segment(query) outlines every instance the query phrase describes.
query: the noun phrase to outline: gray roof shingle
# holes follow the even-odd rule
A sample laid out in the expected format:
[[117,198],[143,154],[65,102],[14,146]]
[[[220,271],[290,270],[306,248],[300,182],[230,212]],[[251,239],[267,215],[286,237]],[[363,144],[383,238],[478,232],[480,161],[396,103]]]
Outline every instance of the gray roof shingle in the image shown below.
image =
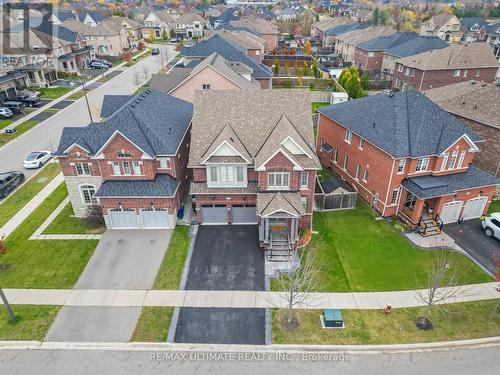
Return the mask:
[[110,116],[114,113],[131,99],[135,96],[129,95],[104,95],[103,102],[101,110],[101,117],[106,118]]
[[500,180],[489,174],[471,165],[466,172],[450,174],[439,176],[423,176],[406,179],[402,182],[402,186],[418,197],[423,199],[446,195],[454,194],[456,191],[479,187],[496,185],[500,184]]
[[104,182],[95,194],[95,197],[170,197],[174,196],[179,184],[178,180],[167,174],[157,174],[154,180],[108,180]]
[[359,48],[366,51],[384,51],[390,48],[404,43],[417,38],[417,34],[413,32],[398,32],[385,36],[381,36],[367,41],[359,44],[356,46]]
[[465,134],[473,141],[480,140],[478,136],[452,115],[445,111],[424,95],[414,90],[390,94],[381,94],[319,108],[318,112],[335,121],[396,158],[405,157],[419,157],[440,154]]
[[437,49],[441,49],[447,47],[448,43],[436,36],[419,36],[404,43],[388,48],[384,53],[399,57],[406,57]]

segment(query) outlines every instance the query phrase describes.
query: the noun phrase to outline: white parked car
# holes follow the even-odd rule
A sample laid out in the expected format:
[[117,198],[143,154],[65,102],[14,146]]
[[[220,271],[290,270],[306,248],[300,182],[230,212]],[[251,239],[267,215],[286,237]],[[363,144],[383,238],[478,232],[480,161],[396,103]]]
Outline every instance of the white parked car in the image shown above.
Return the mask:
[[496,238],[500,240],[500,212],[497,212],[485,217],[483,221],[482,222],[482,226],[485,233],[488,237],[492,237]]
[[29,169],[40,168],[44,163],[50,159],[52,155],[52,151],[37,151],[35,152],[31,152],[26,158],[23,162],[23,167]]

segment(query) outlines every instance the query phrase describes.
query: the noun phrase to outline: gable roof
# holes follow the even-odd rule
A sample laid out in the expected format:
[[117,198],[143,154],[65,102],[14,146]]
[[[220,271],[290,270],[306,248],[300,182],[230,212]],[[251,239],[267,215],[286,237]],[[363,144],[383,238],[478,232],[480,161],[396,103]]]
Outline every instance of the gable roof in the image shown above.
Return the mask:
[[386,50],[385,53],[398,57],[404,57],[411,56],[432,50],[446,48],[449,44],[437,36],[417,36],[417,37],[405,42],[391,47]]
[[485,31],[485,33],[488,35],[493,35],[497,36],[500,35],[500,22],[498,22],[493,24],[485,26],[484,25]]
[[351,31],[363,29],[369,27],[369,24],[363,23],[359,23],[355,22],[357,23],[351,23],[341,24],[333,27],[327,30],[325,34],[328,36],[337,35],[341,35]]
[[74,144],[79,145],[89,151],[91,155],[95,155],[117,132],[121,134],[150,156],[163,155],[174,155],[188,129],[192,116],[192,104],[177,98],[169,96],[157,91],[147,89],[135,96],[103,122],[90,124],[82,128],[64,128],[56,155],[65,156],[67,148]]
[[[193,119],[193,126],[191,136],[190,165],[197,166],[201,165],[211,147],[219,147],[213,143],[223,135],[225,140],[232,137],[231,132],[235,132],[232,144],[242,154],[256,160],[262,158],[266,159],[279,149],[283,134],[272,134],[278,124],[284,115],[296,133],[286,135],[291,135],[296,143],[301,142],[310,150],[314,150],[314,143],[310,110],[310,99],[308,91],[276,90],[269,89],[267,90],[241,90],[225,91],[209,90],[196,92]],[[270,141],[278,146],[274,149],[267,150],[266,144],[269,138],[274,138]],[[313,152],[314,168],[319,167],[319,161]],[[236,144],[242,144],[244,150]],[[262,151],[265,147],[266,151]]]
[[253,76],[256,78],[272,78],[272,73],[271,69],[262,63],[255,60],[255,59],[248,57],[243,49],[232,42],[221,36],[216,34],[190,47],[183,47],[181,51],[181,55],[192,58],[202,58],[207,57],[215,52],[222,56],[229,61],[238,61],[252,68],[253,70]]
[[99,12],[90,10],[82,10],[79,15],[79,19],[82,23],[88,14],[89,18],[90,17],[97,23],[105,20],[105,16]]
[[460,43],[450,45],[445,48],[424,52],[413,56],[409,56],[401,59],[398,62],[406,66],[422,70],[460,69],[465,68],[474,68],[497,67],[499,66],[492,49],[487,43]]
[[239,26],[244,27],[255,30],[257,32],[263,34],[269,34],[278,35],[278,27],[272,23],[264,19],[253,17],[244,17],[238,20],[230,21],[230,24],[237,27]]
[[465,17],[460,20],[461,24],[466,31],[472,31],[471,28],[476,25],[480,28],[484,26],[488,25],[488,23],[485,18],[481,17]]
[[264,42],[263,38],[247,31],[243,30],[227,30],[222,28],[210,31],[211,34],[219,34],[237,44],[241,47],[245,49],[263,49]]
[[306,213],[305,212],[300,197],[300,193],[267,192],[269,193],[257,193],[257,214],[263,217],[271,215],[277,212],[283,211],[296,216],[300,216]]
[[395,30],[391,28],[384,26],[371,26],[364,29],[358,29],[350,31],[341,35],[337,37],[337,40],[341,41],[347,44],[357,45],[361,43],[372,39],[381,36],[393,34]]
[[439,155],[448,148],[465,134],[473,141],[481,140],[478,136],[452,115],[442,109],[423,94],[413,90],[389,94],[380,94],[320,108],[317,111],[350,130],[395,158],[406,157],[420,157],[434,155]]
[[356,47],[366,51],[384,51],[390,48],[404,43],[417,38],[417,34],[413,32],[397,32],[392,34],[375,38],[359,44]]
[[434,26],[433,30],[437,30],[443,26],[453,18],[456,16],[452,15],[451,15],[444,13],[431,17],[428,21],[422,23],[422,26],[426,25],[431,24]]
[[425,95],[436,103],[445,110],[456,115],[485,124],[500,129],[500,86],[496,84],[487,83],[471,80],[424,91]]
[[103,103],[101,109],[101,117],[105,118],[110,116],[114,113],[120,108],[124,106],[130,100],[135,97],[131,95],[105,95],[103,99]]
[[181,68],[175,67],[166,74],[164,73],[153,73],[149,82],[151,88],[165,93],[168,93],[174,88],[188,77],[189,77],[192,70],[192,68],[186,68],[188,67]]

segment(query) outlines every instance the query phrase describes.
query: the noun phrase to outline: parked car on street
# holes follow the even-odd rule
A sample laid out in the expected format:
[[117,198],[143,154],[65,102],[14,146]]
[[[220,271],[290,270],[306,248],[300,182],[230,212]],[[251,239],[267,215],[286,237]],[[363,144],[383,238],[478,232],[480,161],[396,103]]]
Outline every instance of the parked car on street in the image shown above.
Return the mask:
[[113,65],[112,63],[106,60],[102,59],[96,59],[98,58],[94,59],[93,58],[92,62],[98,62],[107,66],[108,67],[112,67]]
[[482,221],[482,227],[485,233],[488,237],[492,237],[496,238],[500,240],[500,212],[497,212],[485,217]]
[[9,172],[3,172],[5,173],[0,172],[0,198],[4,198],[18,186],[23,183],[25,178],[23,173],[19,171],[11,171]]
[[37,151],[35,152],[31,152],[26,158],[23,162],[23,166],[28,169],[40,168],[42,165],[52,157],[52,152],[50,151]]
[[15,114],[20,114],[24,113],[25,104],[21,102],[17,101],[6,101],[5,103],[4,101],[3,107],[5,107],[9,109]]
[[152,51],[152,55],[159,55],[160,53],[160,52],[159,48],[153,48]]
[[88,65],[93,69],[107,69],[109,68],[108,65],[105,64],[101,62],[97,61],[93,61]]
[[0,118],[8,119],[13,117],[13,111],[6,107],[0,107]]
[[25,94],[21,94],[13,98],[13,100],[24,103],[26,106],[31,107],[39,106],[42,102],[41,98],[37,95],[35,94],[31,95]]
[[176,37],[172,38],[170,40],[171,43],[175,43],[179,42],[179,39]]

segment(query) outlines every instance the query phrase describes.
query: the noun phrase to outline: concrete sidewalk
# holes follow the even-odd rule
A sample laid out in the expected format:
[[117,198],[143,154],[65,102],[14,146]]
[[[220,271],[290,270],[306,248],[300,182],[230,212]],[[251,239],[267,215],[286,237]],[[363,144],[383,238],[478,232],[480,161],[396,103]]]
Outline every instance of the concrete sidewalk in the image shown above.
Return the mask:
[[[59,289],[3,289],[10,303],[14,305],[21,304],[75,306],[115,307],[164,306],[183,307],[258,308],[273,308],[286,306],[285,293],[258,291],[210,291],[188,290],[130,290],[92,289],[67,290]],[[299,309],[315,309],[330,308],[353,309],[383,309],[389,303],[394,308],[416,307],[425,305],[416,296],[415,291],[378,292],[336,293],[313,293],[305,304],[295,307]],[[500,295],[496,288],[498,283],[483,283],[464,286],[462,295],[446,303],[466,302],[482,300],[498,299]]]
[[37,194],[21,209],[2,227],[0,229],[0,236],[8,236],[38,207],[64,180],[62,173],[59,173]]

